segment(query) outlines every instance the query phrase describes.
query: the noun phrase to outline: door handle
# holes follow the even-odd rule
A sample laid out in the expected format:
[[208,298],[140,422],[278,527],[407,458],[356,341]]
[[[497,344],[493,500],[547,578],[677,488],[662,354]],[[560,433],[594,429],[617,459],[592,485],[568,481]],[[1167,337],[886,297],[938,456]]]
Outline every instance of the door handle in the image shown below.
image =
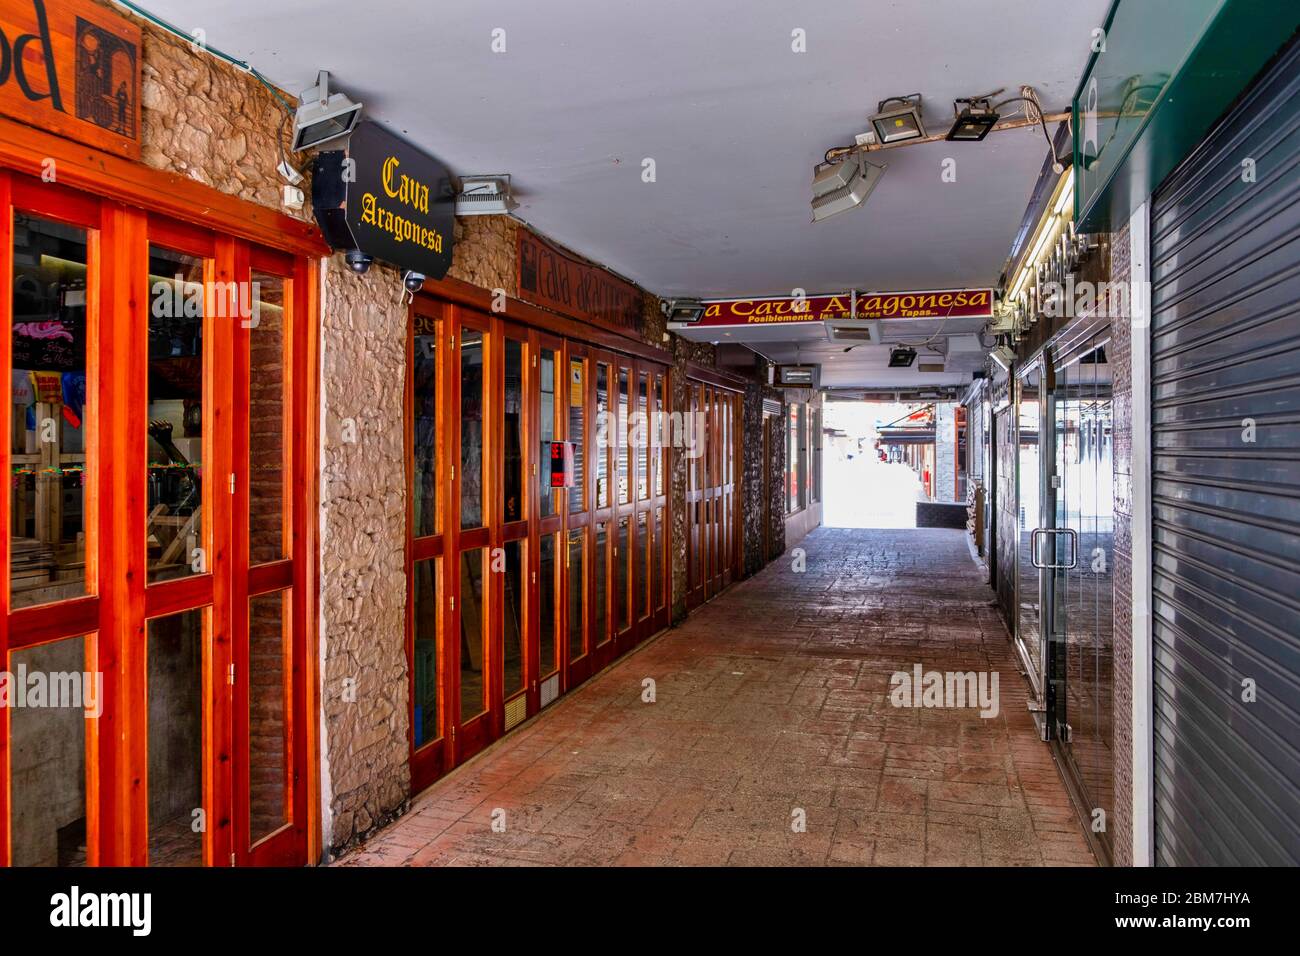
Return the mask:
[[[1078,559],[1078,541],[1077,530],[1070,528],[1055,529],[1051,528],[1036,528],[1031,533],[1031,562],[1034,567],[1040,569],[1056,569],[1069,570],[1077,567]],[[1057,535],[1063,534],[1069,537],[1071,546],[1069,559],[1067,563],[1055,563],[1043,562],[1039,560],[1040,551],[1039,536]]]

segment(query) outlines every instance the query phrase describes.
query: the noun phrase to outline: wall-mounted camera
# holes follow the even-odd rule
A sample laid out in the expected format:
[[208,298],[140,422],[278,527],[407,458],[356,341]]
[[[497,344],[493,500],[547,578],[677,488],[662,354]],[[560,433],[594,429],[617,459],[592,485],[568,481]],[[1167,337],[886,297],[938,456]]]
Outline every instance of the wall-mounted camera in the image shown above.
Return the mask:
[[407,290],[413,294],[420,291],[425,281],[426,277],[424,274],[413,271],[406,271],[403,276],[403,282]]
[[345,259],[349,268],[355,273],[359,275],[364,274],[368,271],[373,261],[372,257],[358,249],[353,249],[346,252]]

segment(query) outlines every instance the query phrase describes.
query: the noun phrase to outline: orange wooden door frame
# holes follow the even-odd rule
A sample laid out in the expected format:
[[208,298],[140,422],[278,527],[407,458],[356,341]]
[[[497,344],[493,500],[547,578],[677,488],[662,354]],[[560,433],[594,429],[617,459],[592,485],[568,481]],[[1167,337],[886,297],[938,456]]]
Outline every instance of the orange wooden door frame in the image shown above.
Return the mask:
[[[205,314],[203,464],[205,569],[200,574],[150,585],[145,582],[147,359],[148,248],[151,241],[198,254],[206,261],[204,281],[228,281],[239,276],[254,252],[246,241],[143,209],[0,169],[0,256],[0,303],[12,316],[13,209],[87,229],[87,459],[85,502],[87,597],[12,611],[9,602],[9,496],[0,505],[0,658],[7,667],[10,650],[86,634],[87,668],[102,672],[104,713],[87,725],[86,800],[88,863],[143,865],[148,854],[147,619],[198,609],[205,615],[201,755],[207,823],[202,842],[207,863],[228,866],[236,849],[231,826],[240,800],[234,789],[232,687],[227,681],[239,594],[259,587],[237,555],[238,498],[226,493],[224,476],[242,472],[234,460],[235,430],[240,411],[234,390],[239,326]],[[314,662],[315,529],[315,387],[315,264],[265,250],[261,253],[292,264],[296,283],[293,362],[287,369],[298,428],[284,505],[293,509],[292,558],[280,570],[293,595],[292,758],[293,822],[290,852],[277,854],[276,861],[306,863],[319,845],[312,713]],[[0,863],[10,862],[8,715],[0,711]],[[60,163],[60,181],[78,181],[85,156]],[[0,370],[12,368],[9,332],[0,346]],[[0,468],[10,472],[10,440],[0,448]],[[10,160],[15,146],[2,142],[0,161]],[[247,854],[239,862],[262,862]],[[147,170],[135,181],[148,184]]]

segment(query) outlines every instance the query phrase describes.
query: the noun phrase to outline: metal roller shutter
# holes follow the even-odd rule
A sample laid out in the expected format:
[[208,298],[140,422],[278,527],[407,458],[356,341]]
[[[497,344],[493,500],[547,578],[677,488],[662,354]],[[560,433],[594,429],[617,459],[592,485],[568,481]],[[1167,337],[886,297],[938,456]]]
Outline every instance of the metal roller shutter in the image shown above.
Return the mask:
[[[1300,864],[1300,444],[1300,46],[1294,44],[1158,190],[1152,206],[1152,339],[1153,577],[1155,850],[1158,864]],[[1255,681],[1257,700],[1244,702],[1245,681]]]

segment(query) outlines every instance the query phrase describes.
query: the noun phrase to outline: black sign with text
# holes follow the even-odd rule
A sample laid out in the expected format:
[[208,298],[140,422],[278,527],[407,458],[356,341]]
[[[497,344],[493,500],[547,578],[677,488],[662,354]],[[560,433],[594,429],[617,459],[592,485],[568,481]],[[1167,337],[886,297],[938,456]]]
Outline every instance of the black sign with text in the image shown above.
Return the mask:
[[329,244],[336,250],[358,250],[376,259],[438,280],[444,277],[452,262],[455,190],[449,171],[441,162],[373,122],[362,122],[351,135],[345,149],[319,152],[313,167],[313,206],[316,218]]

